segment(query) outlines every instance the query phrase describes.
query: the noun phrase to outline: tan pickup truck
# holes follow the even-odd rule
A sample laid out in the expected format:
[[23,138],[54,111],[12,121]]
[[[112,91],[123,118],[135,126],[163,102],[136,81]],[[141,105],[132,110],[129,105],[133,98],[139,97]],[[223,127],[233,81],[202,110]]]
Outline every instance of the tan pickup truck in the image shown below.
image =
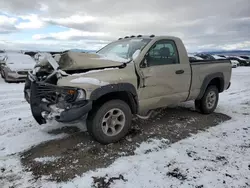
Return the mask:
[[122,38],[107,45],[95,53],[85,53],[67,52],[61,56],[60,61],[57,63],[53,58],[49,58],[39,63],[29,75],[25,85],[24,92],[26,100],[30,103],[33,116],[39,124],[44,124],[49,119],[54,119],[59,122],[68,123],[82,121],[83,117],[87,117],[87,130],[99,143],[106,144],[118,141],[126,135],[131,125],[131,120],[133,115],[143,118],[148,116],[152,110],[190,100],[194,100],[196,109],[205,114],[212,113],[218,105],[219,94],[230,87],[231,71],[231,64],[229,60],[216,60],[212,61],[200,60],[190,62],[188,56],[186,49],[182,41],[178,37],[162,36],[142,36],[140,35]]

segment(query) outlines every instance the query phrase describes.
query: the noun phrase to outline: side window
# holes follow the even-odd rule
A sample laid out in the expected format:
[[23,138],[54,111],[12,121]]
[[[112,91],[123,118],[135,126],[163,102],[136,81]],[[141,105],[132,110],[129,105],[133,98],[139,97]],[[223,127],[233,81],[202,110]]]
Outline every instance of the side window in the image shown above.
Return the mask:
[[175,41],[168,40],[164,40],[157,42],[149,51],[147,61],[148,66],[166,65],[171,64],[179,64],[179,58],[177,48],[174,42]]

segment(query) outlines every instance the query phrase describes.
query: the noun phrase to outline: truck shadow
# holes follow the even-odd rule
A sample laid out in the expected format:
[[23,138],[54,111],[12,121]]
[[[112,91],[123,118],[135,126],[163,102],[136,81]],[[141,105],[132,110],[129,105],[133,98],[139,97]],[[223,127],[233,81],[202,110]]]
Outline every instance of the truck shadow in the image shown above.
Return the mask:
[[[146,154],[168,146],[170,144],[188,137],[193,134],[203,131],[220,123],[231,119],[230,117],[224,114],[216,113],[205,115],[196,112],[189,108],[179,107],[175,108],[159,109],[156,114],[147,120],[142,120],[135,118],[133,121],[133,126],[126,138],[115,144],[103,145],[96,142],[89,136],[87,132],[81,132],[77,127],[66,127],[51,131],[50,134],[58,134],[64,132],[68,133],[71,135],[63,139],[50,141],[40,144],[21,154],[21,158],[22,164],[32,171],[34,176],[38,178],[44,175],[51,175],[49,180],[58,181],[66,181],[71,179],[78,175],[88,171],[109,166],[118,158],[122,156],[126,156],[135,155],[135,150],[142,142],[149,141],[153,139],[168,139],[158,148],[152,148],[143,152]],[[45,163],[37,162],[36,158],[42,158],[45,157],[56,157],[57,160]]]

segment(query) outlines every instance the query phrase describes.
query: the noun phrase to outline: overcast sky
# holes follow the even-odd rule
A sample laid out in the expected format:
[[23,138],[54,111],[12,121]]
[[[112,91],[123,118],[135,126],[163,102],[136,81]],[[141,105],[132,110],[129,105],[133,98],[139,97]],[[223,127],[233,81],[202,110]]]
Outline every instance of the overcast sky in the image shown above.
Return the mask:
[[110,41],[129,35],[136,35],[140,34],[145,35],[153,34],[158,35],[172,35],[182,38],[186,46],[190,52],[195,51],[217,49],[250,49],[250,0],[156,0],[152,1],[146,0],[0,0],[0,49],[58,50],[73,48],[90,49],[98,49]]

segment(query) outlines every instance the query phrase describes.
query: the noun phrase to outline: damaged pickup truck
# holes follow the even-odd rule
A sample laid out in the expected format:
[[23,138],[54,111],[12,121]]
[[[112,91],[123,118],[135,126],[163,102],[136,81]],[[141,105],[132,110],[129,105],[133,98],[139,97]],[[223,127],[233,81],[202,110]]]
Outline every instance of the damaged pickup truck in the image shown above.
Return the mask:
[[231,71],[231,65],[229,60],[215,60],[211,61],[203,60],[189,61],[188,55],[182,40],[176,37],[162,36],[142,36],[140,35],[122,38],[107,45],[95,53],[65,52],[61,57],[58,64],[52,57],[38,63],[34,69],[29,74],[25,84],[24,93],[26,99],[30,104],[33,116],[39,124],[45,124],[47,120],[54,119],[59,122],[66,123],[81,121],[84,116],[87,120],[87,129],[94,139],[103,144],[107,144],[118,141],[126,135],[130,128],[133,115],[146,119],[153,110],[186,101],[195,101],[195,108],[202,113],[207,114],[212,113],[217,106],[219,98],[219,94],[230,87]]

